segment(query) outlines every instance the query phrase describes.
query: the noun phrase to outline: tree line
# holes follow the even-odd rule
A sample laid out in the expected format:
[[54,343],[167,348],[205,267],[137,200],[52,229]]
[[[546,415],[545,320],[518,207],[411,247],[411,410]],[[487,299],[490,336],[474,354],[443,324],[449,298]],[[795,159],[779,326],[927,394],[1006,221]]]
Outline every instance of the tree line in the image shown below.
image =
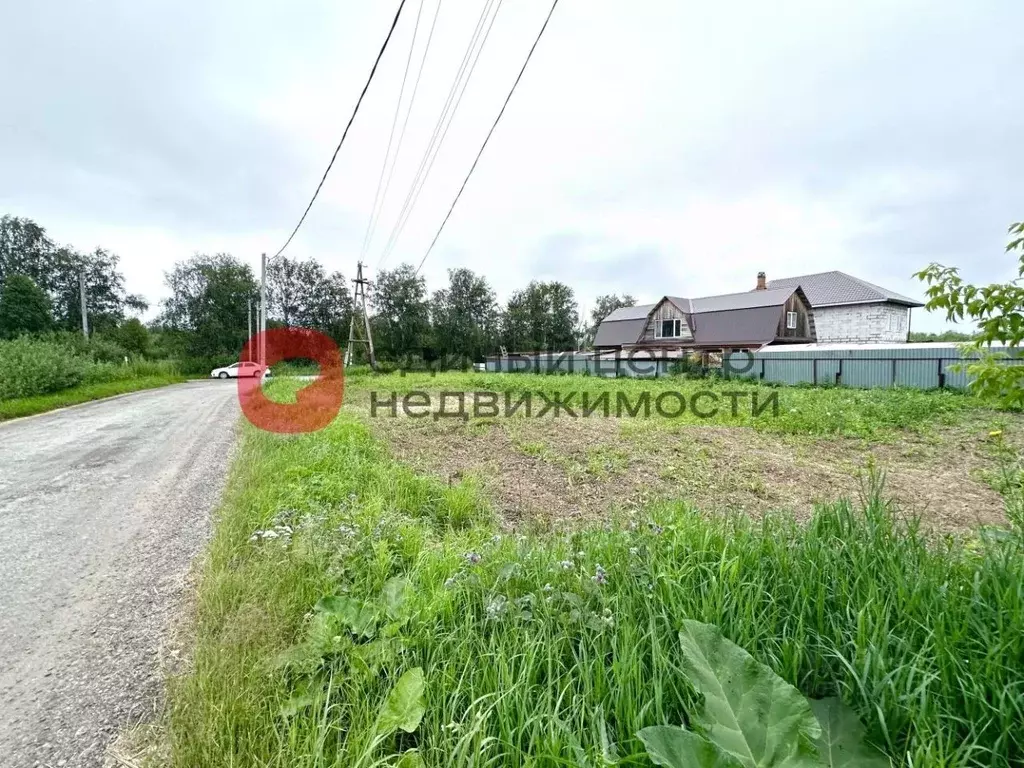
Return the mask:
[[[196,360],[196,366],[237,357],[247,339],[251,310],[254,324],[260,294],[258,279],[250,265],[227,253],[198,254],[178,262],[163,277],[169,296],[159,303],[157,316],[144,327],[137,317],[150,307],[143,297],[126,292],[118,256],[100,247],[89,253],[54,244],[41,226],[26,218],[5,216],[0,219],[0,337],[81,330],[79,276],[85,274],[89,324],[97,335],[124,342],[126,353]],[[567,350],[588,348],[599,321],[614,309],[636,303],[630,295],[599,296],[590,314],[583,318],[572,287],[558,281],[532,281],[502,304],[486,278],[466,268],[449,269],[447,285],[431,292],[409,263],[377,273],[368,292],[371,325],[378,359],[407,365],[434,364],[460,367],[500,351]],[[317,260],[284,257],[270,261],[267,276],[267,314],[269,327],[289,325],[315,329],[346,345],[355,307],[350,283],[340,271],[329,272]],[[362,346],[355,353],[366,356]]]

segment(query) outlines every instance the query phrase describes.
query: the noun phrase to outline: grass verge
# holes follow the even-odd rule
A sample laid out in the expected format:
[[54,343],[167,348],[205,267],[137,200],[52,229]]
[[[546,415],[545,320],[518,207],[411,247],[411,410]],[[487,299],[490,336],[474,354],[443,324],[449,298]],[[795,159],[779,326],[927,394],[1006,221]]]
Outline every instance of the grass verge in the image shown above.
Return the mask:
[[[966,393],[948,390],[886,389],[857,389],[842,387],[773,387],[745,380],[697,379],[675,376],[652,379],[611,379],[579,375],[487,374],[449,372],[437,374],[415,373],[346,378],[346,399],[361,396],[368,401],[374,392],[378,403],[390,402],[393,393],[397,396],[396,409],[401,413],[403,398],[411,393],[428,393],[433,410],[441,407],[441,393],[464,393],[465,412],[470,415],[485,413],[482,408],[474,412],[472,393],[497,393],[495,404],[502,413],[529,395],[532,411],[567,418],[584,417],[590,407],[597,416],[630,417],[648,421],[653,427],[692,424],[747,426],[764,431],[788,434],[832,435],[888,440],[901,430],[925,431],[936,425],[958,424],[970,412],[988,411],[982,401]],[[524,414],[531,409],[522,403],[516,413]],[[456,404],[450,399],[444,407],[451,410]]]
[[37,396],[0,401],[0,421],[34,415],[74,405],[132,392],[160,387],[185,381],[184,377],[177,375],[158,375],[77,386],[57,393]]
[[[532,766],[605,765],[613,743],[621,765],[651,765],[636,733],[647,726],[686,723],[698,698],[681,673],[679,631],[685,618],[712,623],[809,697],[839,695],[857,711],[871,741],[897,764],[917,766],[1011,766],[1024,757],[1024,554],[1019,487],[1008,489],[1014,528],[931,542],[884,501],[876,481],[858,506],[845,501],[819,507],[803,526],[786,515],[707,517],[681,503],[655,503],[602,526],[568,533],[501,534],[485,499],[473,482],[446,483],[397,464],[355,415],[343,413],[328,429],[290,438],[246,429],[204,570],[198,596],[197,639],[190,671],[170,682],[170,740],[175,766]],[[399,679],[419,667],[425,675],[425,716],[413,733],[380,734],[378,713]]]

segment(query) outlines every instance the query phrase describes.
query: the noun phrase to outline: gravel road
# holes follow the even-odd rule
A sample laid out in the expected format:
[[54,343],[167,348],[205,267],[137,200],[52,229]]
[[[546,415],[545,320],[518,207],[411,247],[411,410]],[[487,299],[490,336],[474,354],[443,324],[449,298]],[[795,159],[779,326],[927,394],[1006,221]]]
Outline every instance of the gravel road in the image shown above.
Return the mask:
[[0,764],[7,766],[102,766],[106,747],[121,729],[149,719],[159,705],[162,681],[157,657],[172,618],[182,604],[188,567],[208,539],[211,511],[218,501],[234,442],[239,411],[233,382],[196,382],[148,391],[0,425],[0,689]]

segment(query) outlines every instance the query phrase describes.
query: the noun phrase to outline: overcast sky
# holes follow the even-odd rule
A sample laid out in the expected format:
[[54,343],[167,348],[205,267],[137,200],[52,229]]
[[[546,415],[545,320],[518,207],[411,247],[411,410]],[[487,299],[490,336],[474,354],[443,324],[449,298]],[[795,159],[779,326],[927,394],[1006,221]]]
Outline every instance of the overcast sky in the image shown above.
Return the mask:
[[[971,281],[986,282],[1016,276],[1004,249],[1007,225],[1024,217],[1023,2],[997,1],[719,2],[562,0],[502,121],[424,270],[431,290],[443,286],[450,267],[466,266],[486,275],[502,299],[532,279],[560,279],[572,285],[585,310],[599,293],[629,292],[646,301],[666,294],[695,296],[751,289],[760,269],[771,278],[838,269],[914,297],[923,293],[910,274],[932,261],[959,266]],[[276,252],[297,221],[331,155],[397,7],[396,2],[189,0],[5,2],[1,10],[0,212],[32,217],[58,241],[86,249],[101,245],[120,254],[130,289],[155,302],[164,295],[163,271],[195,252],[227,251],[257,265],[260,251]],[[418,12],[420,25],[398,125],[400,130],[438,0],[408,0],[394,38],[325,188],[287,255],[313,258],[352,277],[362,249]],[[504,0],[419,201],[383,267],[420,261],[505,96],[549,7],[548,0]],[[443,0],[379,225],[363,260],[377,266],[485,2],[481,0]],[[945,323],[919,312],[913,327],[933,331]]]

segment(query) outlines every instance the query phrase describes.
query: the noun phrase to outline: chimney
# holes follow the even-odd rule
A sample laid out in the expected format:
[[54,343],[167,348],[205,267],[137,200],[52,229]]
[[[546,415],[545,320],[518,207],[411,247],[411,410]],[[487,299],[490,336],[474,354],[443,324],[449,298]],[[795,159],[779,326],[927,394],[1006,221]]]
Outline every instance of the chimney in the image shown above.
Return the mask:
[[766,290],[766,274],[763,270],[757,274],[757,281],[756,290]]

